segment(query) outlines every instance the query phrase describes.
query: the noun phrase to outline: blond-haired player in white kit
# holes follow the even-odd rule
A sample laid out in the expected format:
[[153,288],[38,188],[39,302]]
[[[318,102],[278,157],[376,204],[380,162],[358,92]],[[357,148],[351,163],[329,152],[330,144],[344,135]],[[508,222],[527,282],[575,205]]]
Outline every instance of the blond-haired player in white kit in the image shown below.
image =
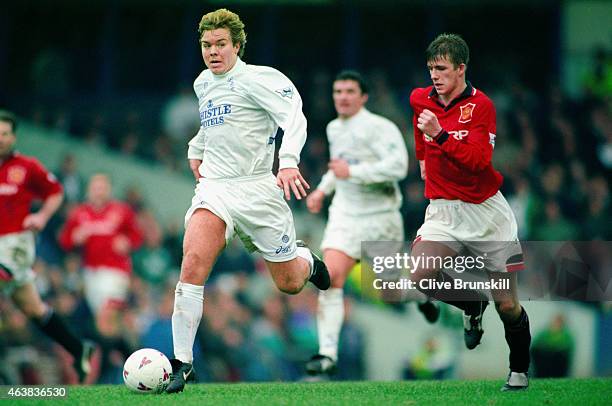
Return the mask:
[[[299,293],[309,279],[320,289],[329,289],[330,281],[325,265],[296,239],[292,214],[284,199],[289,200],[292,192],[298,200],[304,197],[309,186],[298,170],[300,153],[306,139],[306,120],[303,114],[301,97],[292,82],[280,72],[270,67],[248,65],[241,60],[246,42],[245,26],[237,15],[225,9],[219,9],[203,16],[199,26],[201,49],[206,68],[194,82],[194,89],[198,97],[201,127],[198,133],[189,143],[188,157],[190,166],[199,182],[185,219],[186,229],[180,278],[175,291],[175,301],[172,319],[174,354],[172,379],[166,391],[170,393],[180,392],[193,375],[193,343],[201,319],[205,282],[217,257],[235,233],[239,236],[247,249],[261,252],[276,285],[281,291],[291,294]],[[285,131],[279,154],[279,170],[276,179],[271,171],[275,152],[274,139],[279,126]]]
[[[344,315],[343,287],[348,275],[361,256],[361,241],[404,241],[404,233],[402,217],[399,211],[402,197],[398,184],[407,174],[408,156],[404,140],[398,127],[388,119],[370,112],[364,107],[368,98],[367,83],[359,72],[343,71],[338,74],[333,83],[333,98],[338,117],[328,124],[327,129],[331,160],[327,171],[317,188],[307,197],[307,208],[317,214],[321,209],[325,196],[335,192],[329,211],[329,218],[321,247],[331,278],[331,289],[319,292],[318,326],[319,352],[306,363],[306,371],[312,375],[326,375],[335,372],[338,355],[338,343]],[[437,319],[439,309],[426,302],[419,307],[426,314],[427,309],[435,312],[427,318]]]

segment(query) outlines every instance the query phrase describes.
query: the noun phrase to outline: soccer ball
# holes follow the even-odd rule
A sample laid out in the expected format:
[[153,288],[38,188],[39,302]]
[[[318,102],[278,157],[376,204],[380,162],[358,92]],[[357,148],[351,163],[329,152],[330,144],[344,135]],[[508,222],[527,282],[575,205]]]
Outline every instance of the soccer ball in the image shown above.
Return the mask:
[[123,370],[123,379],[128,388],[139,393],[162,393],[169,383],[172,370],[170,362],[164,354],[157,350],[149,348],[136,350],[126,361]]

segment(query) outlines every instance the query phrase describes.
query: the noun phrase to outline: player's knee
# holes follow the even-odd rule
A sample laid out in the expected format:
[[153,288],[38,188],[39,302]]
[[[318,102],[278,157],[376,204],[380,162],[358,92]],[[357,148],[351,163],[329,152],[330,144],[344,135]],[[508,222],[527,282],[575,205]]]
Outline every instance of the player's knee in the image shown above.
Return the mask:
[[330,278],[331,286],[335,288],[342,288],[347,278],[347,277],[346,273],[338,271],[328,268],[328,270]]
[[299,293],[302,289],[304,285],[304,282],[299,280],[295,278],[285,278],[279,281],[275,281],[278,289],[284,293],[292,295]]
[[201,284],[203,278],[205,278],[206,273],[205,264],[202,256],[197,253],[193,252],[186,252],[183,257],[181,268],[181,281],[188,283],[197,284]]
[[512,316],[520,312],[520,304],[512,299],[507,299],[509,300],[504,300],[496,303],[496,309],[498,313],[502,316]]
[[37,318],[35,319],[41,318],[46,314],[47,310],[47,306],[43,302],[34,300],[36,301],[27,302],[23,303],[18,303],[18,306],[23,313],[29,318]]
[[439,271],[437,269],[433,268],[418,268],[413,272],[411,273],[410,278],[414,283],[418,284],[421,280],[428,279],[435,279],[437,276]]

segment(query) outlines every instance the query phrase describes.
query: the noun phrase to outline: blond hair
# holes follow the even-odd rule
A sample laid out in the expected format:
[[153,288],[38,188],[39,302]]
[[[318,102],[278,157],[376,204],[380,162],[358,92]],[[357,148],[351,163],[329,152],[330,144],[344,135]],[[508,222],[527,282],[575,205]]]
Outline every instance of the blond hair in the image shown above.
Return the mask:
[[229,30],[231,40],[233,45],[240,44],[240,48],[238,53],[239,57],[242,57],[244,53],[246,42],[246,34],[244,30],[245,26],[238,15],[224,8],[222,8],[206,14],[202,18],[199,24],[198,31],[201,37],[205,31],[210,31],[221,28],[225,28]]

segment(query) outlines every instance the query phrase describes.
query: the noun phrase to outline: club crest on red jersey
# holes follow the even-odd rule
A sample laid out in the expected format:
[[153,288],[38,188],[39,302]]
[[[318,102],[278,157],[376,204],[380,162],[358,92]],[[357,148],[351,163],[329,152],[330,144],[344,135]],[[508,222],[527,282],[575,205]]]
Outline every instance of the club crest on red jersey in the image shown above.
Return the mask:
[[460,107],[460,111],[461,111],[460,117],[458,121],[460,123],[466,123],[470,121],[471,121],[473,111],[476,106],[474,103],[468,103]]
[[10,183],[19,185],[23,183],[25,179],[26,175],[26,169],[20,166],[15,166],[8,169],[7,177],[7,181]]

